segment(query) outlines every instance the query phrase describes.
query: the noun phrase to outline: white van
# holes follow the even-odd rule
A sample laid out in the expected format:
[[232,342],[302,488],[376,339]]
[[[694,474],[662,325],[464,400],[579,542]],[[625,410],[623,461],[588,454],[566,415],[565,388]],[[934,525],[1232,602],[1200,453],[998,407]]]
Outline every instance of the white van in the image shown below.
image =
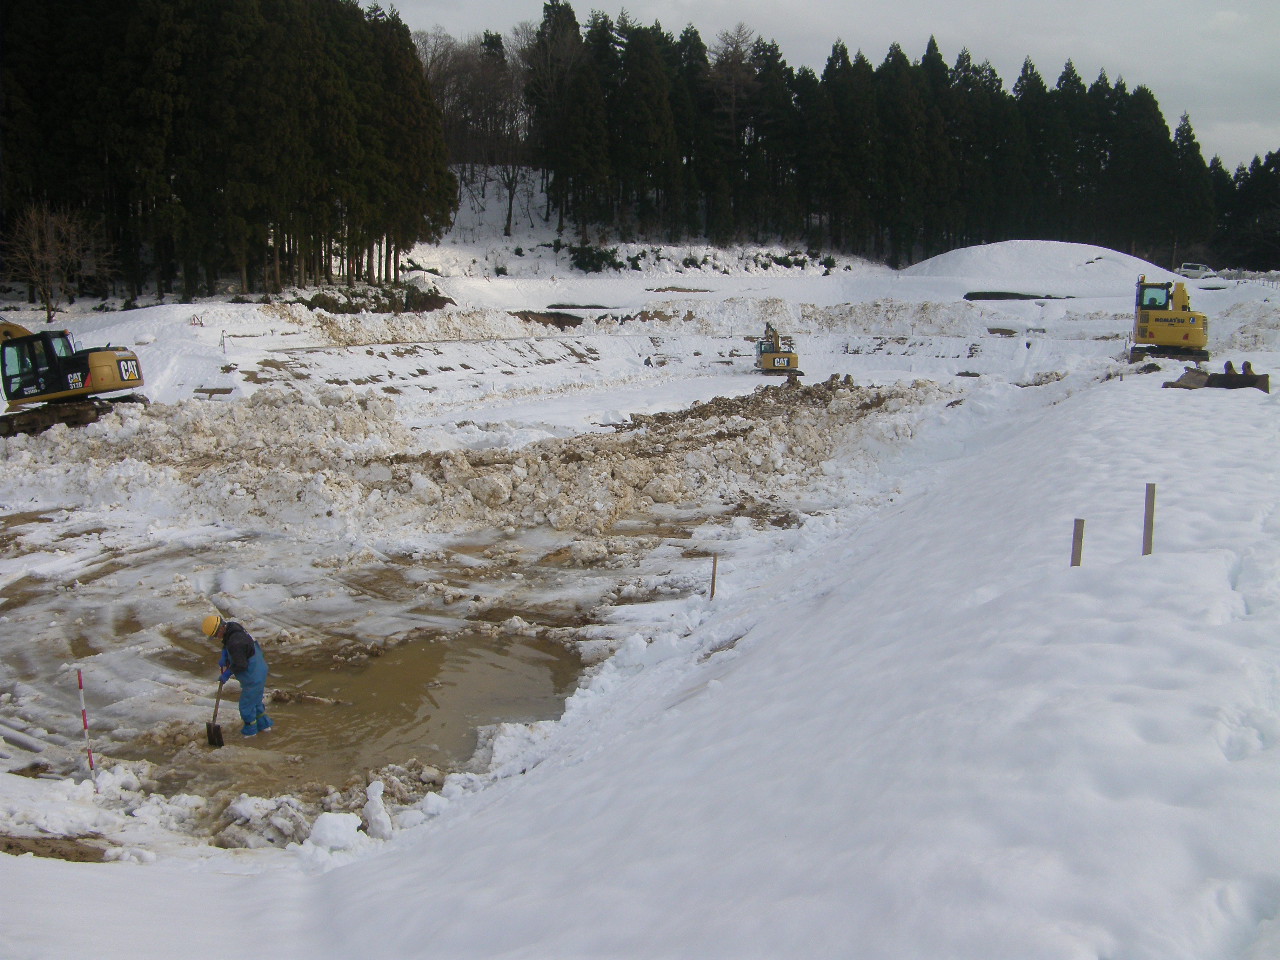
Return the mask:
[[1204,264],[1187,262],[1182,264],[1175,272],[1184,277],[1190,279],[1202,279],[1208,277],[1216,277],[1216,272],[1210,267]]

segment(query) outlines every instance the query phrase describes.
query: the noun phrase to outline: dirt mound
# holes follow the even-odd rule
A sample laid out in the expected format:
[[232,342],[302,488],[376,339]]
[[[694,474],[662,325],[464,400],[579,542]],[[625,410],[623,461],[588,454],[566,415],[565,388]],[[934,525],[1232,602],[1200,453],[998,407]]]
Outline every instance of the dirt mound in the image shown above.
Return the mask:
[[107,843],[98,839],[84,837],[38,836],[10,835],[0,834],[0,852],[16,856],[31,854],[40,857],[80,862],[102,862],[106,857]]
[[[714,399],[678,412],[636,416],[613,433],[549,439],[518,448],[415,453],[415,435],[399,421],[393,401],[374,393],[327,387],[265,388],[244,399],[220,405],[196,401],[123,410],[86,429],[52,432],[8,449],[34,484],[43,473],[77,469],[88,501],[109,504],[137,501],[153,514],[166,500],[171,513],[194,519],[216,515],[228,523],[288,531],[293,537],[358,532],[364,537],[543,525],[598,534],[626,515],[646,512],[656,503],[733,503],[794,488],[820,475],[821,465],[868,428],[890,439],[906,427],[895,414],[945,397],[942,388],[925,383],[868,389],[834,378],[809,387],[793,381],[763,386],[747,396]],[[881,414],[869,428],[868,412]]]

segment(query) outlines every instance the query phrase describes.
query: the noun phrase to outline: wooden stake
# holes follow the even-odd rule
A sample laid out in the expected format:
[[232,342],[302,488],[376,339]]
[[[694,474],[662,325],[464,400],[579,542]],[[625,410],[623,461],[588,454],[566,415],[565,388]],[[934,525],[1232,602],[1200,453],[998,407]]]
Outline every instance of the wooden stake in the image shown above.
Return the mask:
[[713,600],[715,596],[716,588],[718,561],[718,555],[713,554],[711,582],[709,600]]
[[88,726],[87,715],[85,704],[83,679],[81,669],[77,669],[77,679],[81,707],[82,719],[89,769],[96,793],[100,793],[97,779]]
[[1071,566],[1076,567],[1081,566],[1085,520],[1078,518],[1074,520],[1073,542],[1071,562]]
[[1142,556],[1150,556],[1153,551],[1153,539],[1156,487],[1156,483],[1147,483],[1146,488],[1145,512]]

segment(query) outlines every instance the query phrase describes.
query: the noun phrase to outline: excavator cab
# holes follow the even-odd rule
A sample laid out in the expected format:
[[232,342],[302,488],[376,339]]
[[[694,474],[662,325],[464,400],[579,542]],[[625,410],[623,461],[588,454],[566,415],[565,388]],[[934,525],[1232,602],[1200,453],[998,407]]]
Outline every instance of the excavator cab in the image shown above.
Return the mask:
[[67,380],[62,371],[76,352],[66,331],[43,333],[7,340],[0,349],[0,374],[3,378],[4,396],[13,403],[19,404],[40,399],[45,395],[68,387]]

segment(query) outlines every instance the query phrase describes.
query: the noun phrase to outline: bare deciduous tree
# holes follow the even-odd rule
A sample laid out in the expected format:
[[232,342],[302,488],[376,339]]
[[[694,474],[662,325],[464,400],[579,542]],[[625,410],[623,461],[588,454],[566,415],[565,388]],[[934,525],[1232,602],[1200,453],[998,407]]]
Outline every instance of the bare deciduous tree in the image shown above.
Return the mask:
[[526,22],[515,26],[507,39],[488,31],[458,42],[438,28],[433,33],[414,33],[417,51],[442,114],[450,162],[457,174],[463,201],[479,208],[486,204],[489,186],[497,184],[507,204],[505,234],[510,235],[517,204],[529,191],[529,110],[525,95],[528,72],[528,55],[535,38],[535,25]]
[[465,102],[470,85],[467,58],[463,56],[463,45],[437,26],[432,32],[416,31],[413,35],[415,46],[436,103],[441,113],[445,140],[450,154],[449,162],[456,165],[460,160],[458,146],[465,137]]
[[712,79],[718,107],[726,127],[726,132],[740,148],[745,134],[741,113],[743,105],[756,83],[755,73],[751,63],[751,52],[757,35],[743,23],[738,23],[734,29],[720,33],[712,50]]
[[109,272],[107,249],[98,232],[83,216],[67,211],[53,210],[42,204],[28,206],[15,220],[11,232],[4,242],[6,272],[14,281],[26,283],[45,310],[47,323],[52,323],[56,306],[64,298],[72,301],[86,277],[102,276]]

